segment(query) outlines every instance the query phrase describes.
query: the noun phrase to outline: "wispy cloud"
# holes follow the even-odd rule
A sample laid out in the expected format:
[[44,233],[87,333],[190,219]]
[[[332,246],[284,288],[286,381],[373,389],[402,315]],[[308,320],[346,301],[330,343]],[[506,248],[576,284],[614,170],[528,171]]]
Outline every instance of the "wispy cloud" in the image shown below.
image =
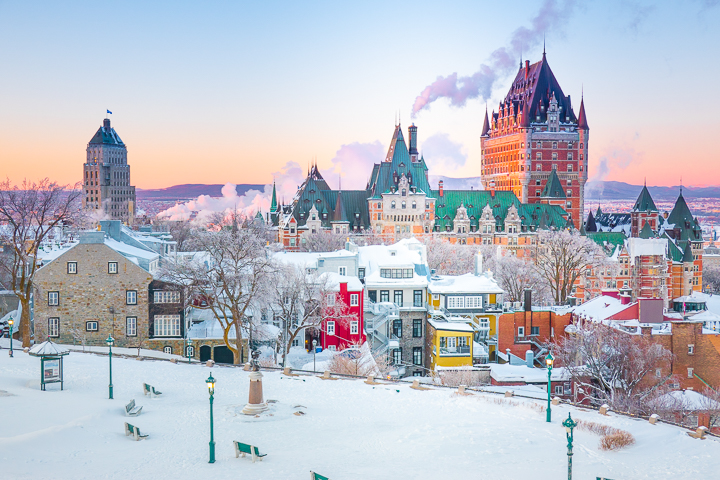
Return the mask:
[[422,147],[423,155],[429,167],[436,171],[455,171],[466,164],[468,156],[462,144],[452,141],[446,133],[438,133],[431,136],[423,142]]
[[363,143],[355,142],[350,144],[342,145],[331,161],[333,166],[331,172],[335,175],[327,175],[323,174],[331,185],[337,185],[338,175],[342,175],[342,185],[343,189],[363,189],[365,188],[374,163],[380,163],[384,157],[384,148],[380,141],[376,141],[371,143]]

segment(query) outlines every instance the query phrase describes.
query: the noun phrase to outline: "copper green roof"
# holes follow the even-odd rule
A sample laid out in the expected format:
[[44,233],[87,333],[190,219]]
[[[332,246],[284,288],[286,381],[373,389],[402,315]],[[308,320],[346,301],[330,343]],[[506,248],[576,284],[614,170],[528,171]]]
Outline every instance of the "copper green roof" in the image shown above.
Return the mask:
[[634,205],[633,211],[646,212],[657,212],[658,210],[646,186],[644,185],[639,196]]
[[663,234],[662,238],[666,238],[668,245],[668,252],[671,259],[676,262],[681,262],[683,257],[683,251],[677,247],[675,243],[667,234]]
[[639,233],[639,238],[646,239],[654,238],[655,237],[655,233],[650,226],[649,222],[645,222],[643,227]]
[[587,233],[596,232],[598,231],[597,227],[592,211],[590,211],[584,228]]
[[541,198],[558,198],[565,199],[566,195],[563,188],[560,180],[557,174],[555,169],[552,169],[551,173],[541,194]]
[[683,263],[691,263],[694,261],[694,257],[692,251],[690,242],[687,242],[685,248],[682,260]]
[[623,232],[588,232],[587,237],[594,241],[597,244],[605,249],[608,254],[612,254],[618,246],[623,246],[626,238]]
[[271,213],[275,213],[277,210],[277,205],[276,190],[275,181],[273,181],[273,189],[271,202],[270,211]]
[[124,144],[113,128],[110,125],[110,119],[104,119],[103,126],[99,128],[95,135],[92,138],[88,144],[96,144],[113,145],[122,147],[126,146]]
[[[674,226],[671,235],[677,241],[686,241],[688,240],[697,242],[702,241],[702,232],[698,222],[694,218],[681,192],[672,210],[667,219],[667,223]],[[676,233],[679,229],[679,235]]]

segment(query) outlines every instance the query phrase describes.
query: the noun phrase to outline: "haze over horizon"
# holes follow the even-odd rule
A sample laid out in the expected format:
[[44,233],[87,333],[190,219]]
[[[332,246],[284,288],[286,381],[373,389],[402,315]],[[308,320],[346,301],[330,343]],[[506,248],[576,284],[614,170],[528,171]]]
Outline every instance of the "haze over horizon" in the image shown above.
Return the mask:
[[565,93],[572,95],[576,114],[583,92],[591,136],[589,157],[591,180],[614,180],[633,184],[705,186],[720,184],[712,137],[720,122],[714,113],[720,106],[718,96],[696,94],[707,90],[720,69],[701,46],[719,43],[720,2],[699,0],[678,5],[672,2],[622,1],[586,5],[570,0],[525,1],[497,4],[457,1],[439,7],[432,2],[342,4],[335,2],[301,4],[121,2],[56,4],[52,2],[0,3],[0,39],[6,47],[0,54],[7,74],[0,78],[0,147],[1,175],[15,182],[47,176],[62,183],[76,183],[81,177],[86,145],[110,109],[112,125],[127,145],[133,185],[146,190],[183,184],[268,183],[283,177],[289,191],[314,158],[332,186],[342,174],[344,188],[363,187],[373,163],[383,160],[398,115],[405,131],[411,121],[418,126],[418,142],[433,173],[458,178],[480,176],[480,132],[486,104],[491,112],[504,97],[521,57],[533,63],[541,58],[545,40],[548,61]]

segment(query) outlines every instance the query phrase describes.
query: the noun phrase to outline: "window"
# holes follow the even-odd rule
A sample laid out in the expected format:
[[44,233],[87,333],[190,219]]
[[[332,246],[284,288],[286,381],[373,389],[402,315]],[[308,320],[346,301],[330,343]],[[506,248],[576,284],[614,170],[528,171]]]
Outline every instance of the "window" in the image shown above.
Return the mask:
[[422,337],[423,328],[422,327],[422,319],[414,319],[413,322],[413,337],[416,338]]
[[[468,296],[464,298],[465,302],[465,308],[473,309],[478,308],[482,308],[482,297],[480,296]],[[511,240],[517,241],[517,238],[512,238]]]
[[451,296],[447,297],[447,308],[450,309],[460,309],[464,308],[464,297],[456,296]]
[[655,373],[656,378],[660,378],[662,375],[662,369],[660,368],[656,368]]
[[555,395],[563,395],[563,386],[561,385],[555,385],[554,387],[554,391]]
[[55,317],[52,317],[48,319],[48,336],[51,337],[59,337],[59,318]]
[[359,322],[357,321],[351,321],[350,330],[350,334],[353,335],[357,335],[359,332]]
[[163,348],[163,352],[167,354],[172,354],[172,347],[170,346],[164,346]]
[[396,203],[397,202],[393,201],[391,203],[391,209],[395,209],[396,207]]
[[129,305],[136,305],[137,303],[137,291],[135,290],[127,290],[126,293],[126,304]]
[[423,305],[423,294],[422,290],[414,290],[413,305],[415,307],[422,307]]
[[359,304],[359,294],[351,294],[350,297],[350,306],[358,306]]
[[412,203],[412,209],[416,209],[417,208],[417,204],[414,200]]
[[689,378],[693,378],[694,369],[692,368],[688,368],[687,370],[688,374],[687,377]]
[[401,203],[401,207],[402,209],[406,209],[406,202],[404,201],[402,202]]
[[117,274],[118,272],[118,263],[116,262],[108,262],[108,273],[111,274]]
[[413,364],[416,365],[422,365],[422,347],[413,347]]
[[397,338],[402,338],[402,320],[400,319],[397,319],[393,320],[393,329],[392,331],[394,336],[399,337]]
[[70,274],[76,274],[77,272],[77,262],[67,262],[67,273]]
[[96,321],[87,321],[86,324],[86,331],[90,332],[93,331],[98,331],[98,322]]
[[155,291],[153,294],[153,299],[154,303],[180,303],[180,291]]
[[552,147],[553,149],[557,149],[558,147],[558,143],[556,142],[552,142]]
[[536,171],[542,171],[542,165],[539,163],[537,163],[536,166]]
[[154,335],[158,337],[180,336],[180,314],[174,315],[154,315]]
[[402,306],[403,304],[403,291],[401,290],[394,290],[394,303],[398,306]]
[[58,306],[59,304],[59,292],[55,291],[52,291],[48,292],[48,305],[51,306]]
[[432,297],[433,300],[439,300],[440,296],[439,294],[433,294]]
[[402,361],[402,350],[401,348],[393,350],[392,356],[394,364],[399,365]]
[[694,355],[694,344],[689,344],[688,347],[688,355]]
[[531,329],[531,335],[539,335],[539,326],[532,326]]
[[422,372],[420,371],[414,371],[412,375],[414,377],[420,377],[422,376]]
[[126,336],[137,336],[137,317],[126,317]]
[[361,281],[362,280],[365,278],[365,268],[363,267],[359,268],[358,269],[358,277]]
[[327,349],[334,352],[338,348],[334,345],[330,345],[326,348],[329,348]]
[[381,290],[380,293],[380,302],[389,302],[389,290]]
[[518,337],[524,337],[525,335],[525,328],[523,327],[518,327]]
[[327,334],[330,335],[335,335],[335,321],[327,321]]
[[338,274],[341,275],[345,276],[347,271],[347,270],[345,266],[342,266],[338,267]]
[[327,295],[327,306],[331,307],[334,306],[335,306],[335,299],[336,301],[335,294],[333,293]]

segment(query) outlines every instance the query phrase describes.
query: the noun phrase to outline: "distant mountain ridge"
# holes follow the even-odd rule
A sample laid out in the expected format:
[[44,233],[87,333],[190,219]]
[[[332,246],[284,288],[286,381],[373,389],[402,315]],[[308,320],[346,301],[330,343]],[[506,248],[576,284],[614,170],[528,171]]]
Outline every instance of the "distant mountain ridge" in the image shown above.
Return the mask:
[[[224,184],[182,184],[160,189],[136,189],[136,196],[140,199],[158,199],[190,199],[199,197],[201,195],[208,195],[214,197],[221,197]],[[263,184],[236,184],[236,191],[239,196],[244,194],[249,190],[254,189],[262,191],[266,185]]]

